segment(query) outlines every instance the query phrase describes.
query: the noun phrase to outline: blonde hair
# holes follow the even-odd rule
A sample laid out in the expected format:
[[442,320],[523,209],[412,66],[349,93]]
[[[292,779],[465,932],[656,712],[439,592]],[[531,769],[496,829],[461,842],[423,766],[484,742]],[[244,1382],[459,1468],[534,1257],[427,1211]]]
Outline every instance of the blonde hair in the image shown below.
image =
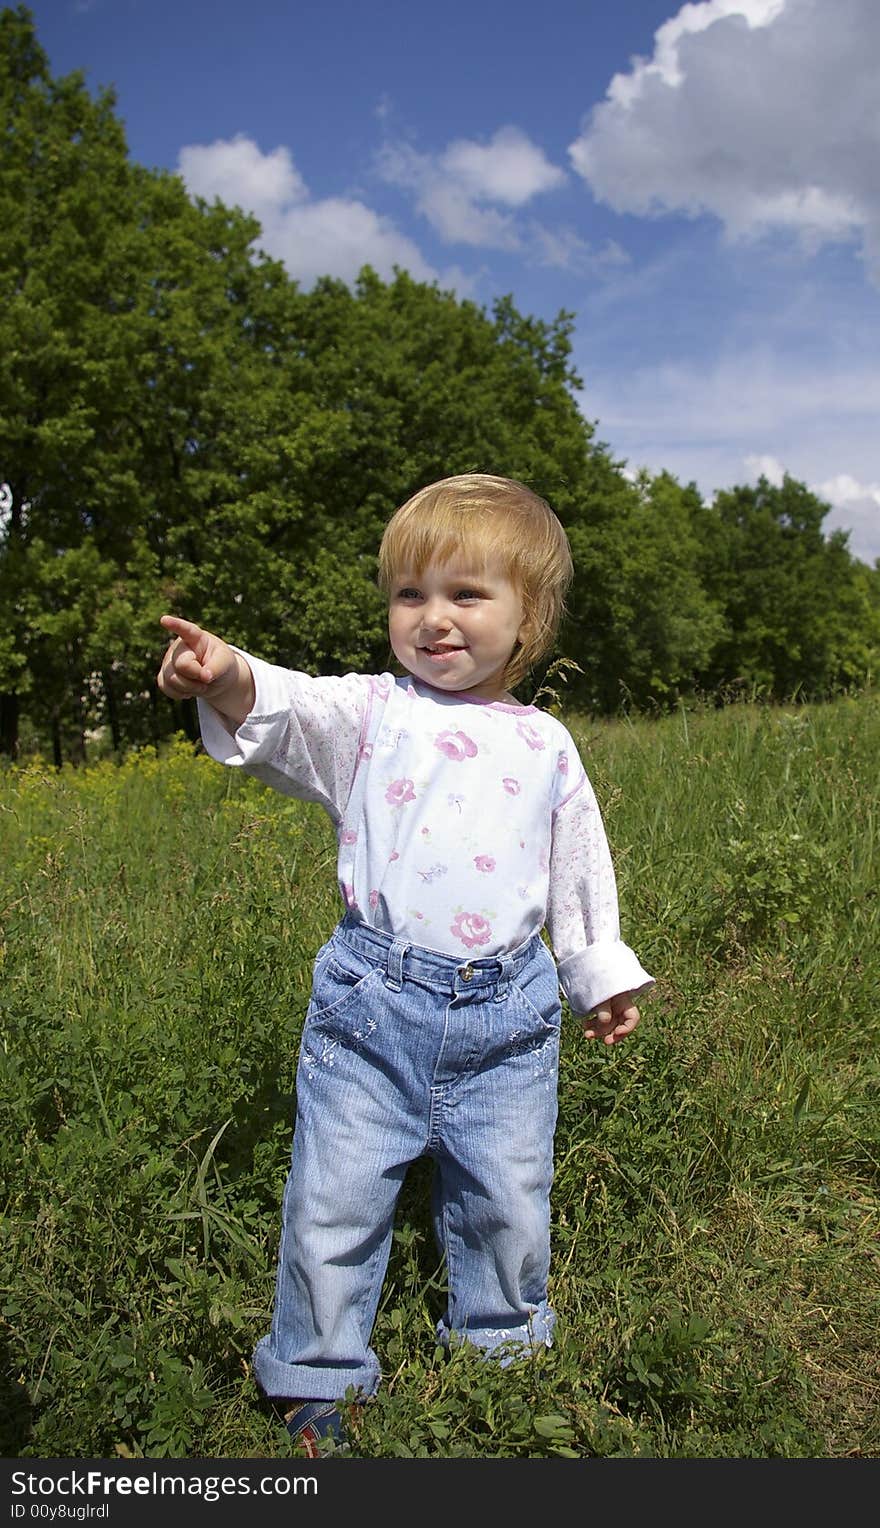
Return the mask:
[[396,510],[386,527],[379,550],[379,584],[387,596],[399,572],[421,573],[430,561],[446,562],[459,554],[481,566],[496,558],[523,601],[523,640],[515,647],[504,673],[505,684],[512,689],[553,646],[564,609],[564,601],[573,573],[570,545],[560,521],[544,500],[519,481],[485,474],[470,473],[442,479],[418,491]]

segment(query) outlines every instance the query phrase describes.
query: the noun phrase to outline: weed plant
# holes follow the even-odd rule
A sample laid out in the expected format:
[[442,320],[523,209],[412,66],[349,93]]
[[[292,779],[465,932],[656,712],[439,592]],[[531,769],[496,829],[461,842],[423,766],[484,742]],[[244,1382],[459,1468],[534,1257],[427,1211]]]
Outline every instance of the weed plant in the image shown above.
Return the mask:
[[[350,1452],[359,1457],[876,1457],[880,1451],[880,1258],[878,1254],[878,800],[880,700],[869,693],[820,707],[732,706],[608,724],[568,715],[602,804],[617,866],[624,935],[658,979],[637,1032],[623,1047],[598,1049],[565,1014],[553,1203],[552,1298],[560,1321],[555,1348],[502,1371],[464,1346],[447,1358],[434,1345],[445,1280],[429,1227],[430,1163],[415,1163],[404,1186],[374,1341],[384,1370],[380,1396],[361,1412]],[[53,770],[38,760],[0,774],[0,968],[2,1453],[19,1457],[285,1457],[293,1448],[250,1377],[249,1356],[271,1310],[281,1197],[289,1154],[296,1052],[315,953],[338,918],[333,831],[320,812],[218,767],[179,738],[161,758],[149,749],[84,770]]]

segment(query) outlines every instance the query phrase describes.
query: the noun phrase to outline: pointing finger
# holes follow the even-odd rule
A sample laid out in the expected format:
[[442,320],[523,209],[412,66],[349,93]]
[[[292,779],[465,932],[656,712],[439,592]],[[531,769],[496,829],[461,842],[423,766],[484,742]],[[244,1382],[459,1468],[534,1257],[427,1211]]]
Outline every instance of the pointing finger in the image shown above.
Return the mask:
[[207,634],[200,626],[182,618],[167,614],[160,617],[160,624],[168,631],[182,640],[190,650],[196,651],[200,644],[206,642]]

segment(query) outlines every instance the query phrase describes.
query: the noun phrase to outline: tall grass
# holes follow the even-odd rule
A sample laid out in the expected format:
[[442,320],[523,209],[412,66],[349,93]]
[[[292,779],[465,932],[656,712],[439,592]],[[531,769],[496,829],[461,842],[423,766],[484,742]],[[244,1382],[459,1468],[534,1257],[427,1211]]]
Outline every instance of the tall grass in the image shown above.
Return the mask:
[[[463,1348],[444,1360],[432,1336],[443,1302],[443,1271],[430,1232],[428,1163],[415,1164],[405,1185],[375,1339],[384,1370],[380,1397],[362,1413],[351,1452],[361,1456],[875,1457],[879,1453],[878,1026],[877,760],[880,755],[880,701],[871,694],[816,708],[743,707],[600,725],[569,715],[605,813],[618,871],[624,935],[658,979],[635,1037],[609,1052],[587,1042],[570,1016],[564,1030],[554,1195],[552,1297],[561,1321],[555,1348],[504,1372]],[[0,1072],[4,1195],[0,1263],[2,1453],[20,1456],[284,1456],[292,1447],[249,1377],[249,1356],[271,1308],[281,1192],[287,1168],[296,1050],[314,953],[337,919],[334,837],[324,816],[213,764],[180,740],[161,759],[149,750],[80,772],[33,763],[0,775]]]

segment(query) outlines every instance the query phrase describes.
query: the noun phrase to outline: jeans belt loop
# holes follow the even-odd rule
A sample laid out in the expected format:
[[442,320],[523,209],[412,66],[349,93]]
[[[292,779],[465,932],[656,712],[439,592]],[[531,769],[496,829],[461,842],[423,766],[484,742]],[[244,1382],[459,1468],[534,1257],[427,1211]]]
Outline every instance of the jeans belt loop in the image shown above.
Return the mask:
[[507,998],[511,981],[511,964],[507,961],[503,961],[501,967],[494,1000],[497,1002],[503,1002]]
[[402,991],[403,981],[403,965],[405,956],[409,947],[408,942],[397,940],[391,945],[388,955],[386,968],[385,985],[390,989],[397,992]]

